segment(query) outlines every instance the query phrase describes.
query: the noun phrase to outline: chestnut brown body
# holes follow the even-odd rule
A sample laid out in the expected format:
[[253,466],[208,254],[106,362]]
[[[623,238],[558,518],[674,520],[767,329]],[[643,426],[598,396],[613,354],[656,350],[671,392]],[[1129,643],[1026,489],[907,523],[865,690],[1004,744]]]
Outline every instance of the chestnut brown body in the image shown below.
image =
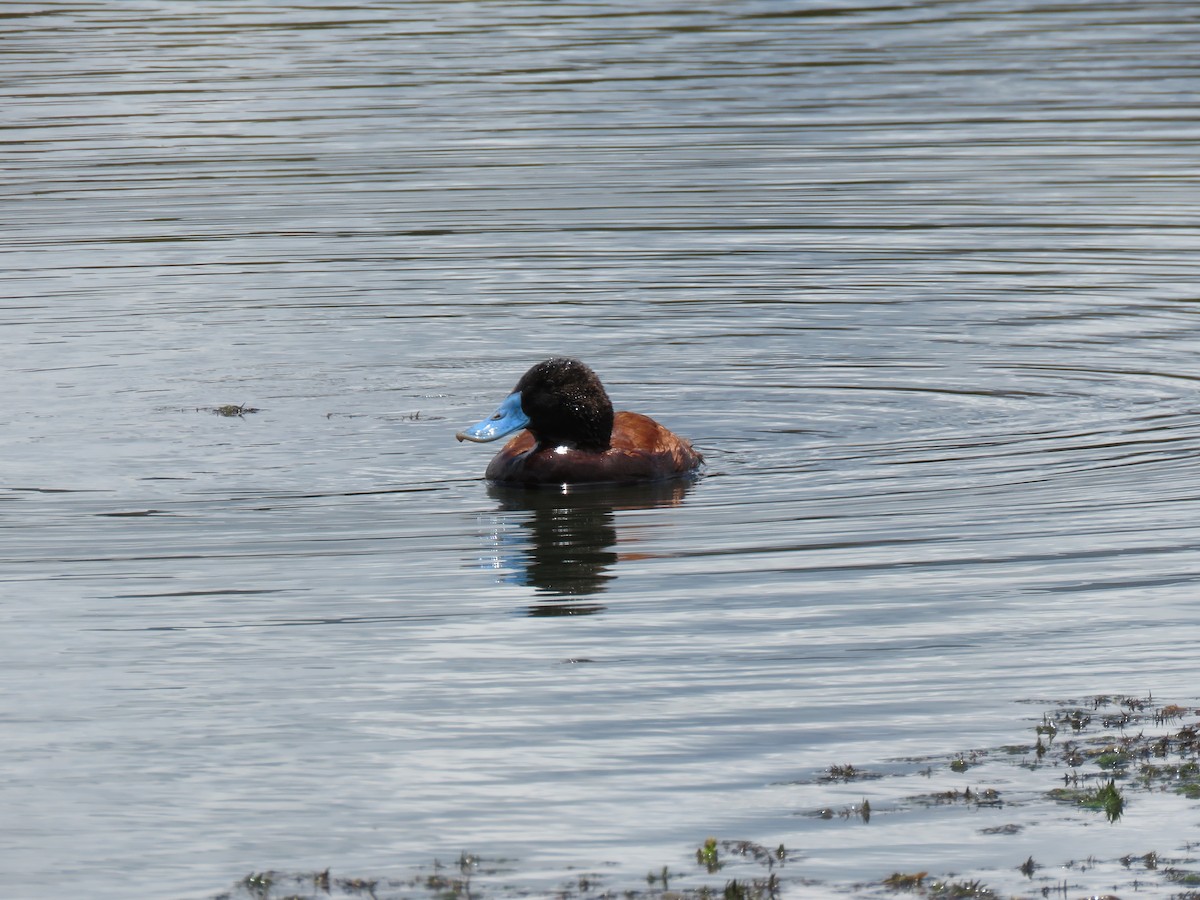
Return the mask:
[[688,441],[676,435],[649,417],[633,412],[619,412],[615,414],[609,449],[601,451],[580,449],[567,446],[540,446],[527,429],[515,437],[492,459],[485,474],[488,479],[509,484],[623,483],[671,478],[695,471],[703,460]]

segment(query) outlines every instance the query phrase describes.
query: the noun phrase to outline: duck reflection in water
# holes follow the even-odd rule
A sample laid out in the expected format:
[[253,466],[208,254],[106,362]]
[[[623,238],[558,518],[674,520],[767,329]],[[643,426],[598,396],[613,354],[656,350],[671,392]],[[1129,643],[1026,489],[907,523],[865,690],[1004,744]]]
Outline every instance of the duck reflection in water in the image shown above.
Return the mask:
[[497,531],[498,557],[493,563],[513,572],[506,580],[533,588],[547,600],[530,606],[529,614],[539,616],[585,615],[602,611],[605,606],[584,599],[603,592],[616,576],[611,569],[620,561],[645,558],[633,549],[618,549],[618,544],[633,545],[627,536],[623,543],[616,515],[623,511],[679,505],[692,486],[691,480],[674,480],[637,486],[589,486],[585,488],[564,487],[560,490],[530,490],[497,484],[489,485],[488,494],[498,502],[502,520],[518,520],[520,532]]

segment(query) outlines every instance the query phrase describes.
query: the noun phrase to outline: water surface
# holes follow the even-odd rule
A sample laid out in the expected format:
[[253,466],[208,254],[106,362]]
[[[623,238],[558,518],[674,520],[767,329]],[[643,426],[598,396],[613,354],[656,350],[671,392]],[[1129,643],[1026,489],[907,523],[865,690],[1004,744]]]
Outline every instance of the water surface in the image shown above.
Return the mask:
[[[1031,741],[1044,707],[1019,703],[1113,692],[1194,702],[1200,538],[1200,395],[1196,371],[1200,18],[1190,3],[1037,2],[590,4],[509,3],[207,4],[9,3],[0,24],[4,119],[0,598],[4,630],[0,863],[13,896],[213,896],[253,869],[387,874],[468,851],[516,861],[510,883],[539,891],[577,866],[602,869],[612,888],[644,886],[646,870],[685,868],[707,835],[795,847],[788,872],[839,889],[913,868],[963,872],[1018,891],[1017,863],[1181,850],[1200,824],[1195,803],[1142,799],[1114,826],[1079,813],[1034,817],[1018,835],[982,833],[1021,814],[984,809],[823,820],[805,813],[870,798],[873,786],[819,783],[822,771]],[[648,413],[694,441],[709,461],[699,482],[653,491],[521,495],[482,482],[490,448],[455,444],[453,432],[489,412],[530,364],[555,353],[583,357],[599,371],[618,407]],[[245,403],[259,412],[224,418],[210,408]],[[1080,890],[1109,889],[1075,872]]]

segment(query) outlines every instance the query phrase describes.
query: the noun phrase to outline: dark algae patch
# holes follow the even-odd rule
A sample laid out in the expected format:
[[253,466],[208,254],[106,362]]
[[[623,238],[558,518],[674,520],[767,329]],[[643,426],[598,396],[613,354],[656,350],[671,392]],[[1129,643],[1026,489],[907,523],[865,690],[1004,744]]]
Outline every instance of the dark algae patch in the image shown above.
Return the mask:
[[[957,898],[1128,897],[1200,900],[1200,809],[1200,708],[1138,697],[1103,695],[1068,701],[1022,701],[1041,708],[1001,745],[989,748],[948,747],[943,755],[832,763],[771,784],[772,796],[801,825],[762,843],[706,836],[679,848],[679,854],[635,875],[620,858],[583,861],[588,869],[546,873],[543,865],[524,869],[520,860],[491,860],[463,853],[455,864],[434,863],[399,877],[365,873],[343,876],[326,869],[312,873],[254,872],[237,881],[220,900],[282,900],[286,898],[412,898],[438,900],[553,896],[562,900],[749,900],[813,896]],[[911,857],[880,871],[881,831],[890,827],[913,831]],[[948,861],[960,843],[985,862],[974,869]],[[837,835],[836,849],[805,849],[804,835]]]
[[260,412],[259,408],[252,407],[244,403],[242,404],[229,404],[212,407],[198,407],[196,411],[208,412],[217,415],[228,418],[239,417]]

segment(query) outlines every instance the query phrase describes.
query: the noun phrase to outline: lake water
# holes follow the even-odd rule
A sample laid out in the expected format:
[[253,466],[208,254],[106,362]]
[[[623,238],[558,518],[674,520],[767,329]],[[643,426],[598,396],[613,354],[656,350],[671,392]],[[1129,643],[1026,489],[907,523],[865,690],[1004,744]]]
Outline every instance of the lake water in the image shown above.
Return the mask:
[[[1121,820],[1038,801],[1063,775],[995,763],[982,780],[944,768],[947,755],[1024,743],[1055,703],[1110,692],[1196,703],[1200,630],[1200,315],[1196,261],[1200,246],[1200,15],[1191,1],[974,0],[970,2],[244,3],[7,2],[0,16],[0,82],[4,95],[0,447],[0,867],[9,897],[211,897],[263,869],[386,878],[467,852],[503,862],[493,893],[546,892],[588,870],[609,889],[647,889],[645,874],[669,865],[685,887],[724,882],[694,865],[706,836],[788,846],[784,893],[857,892],[895,872],[960,873],[1005,890],[1129,891],[1124,853],[1188,856],[1200,833],[1197,802],[1133,789]],[[493,447],[456,444],[453,432],[489,413],[529,365],[550,355],[577,355],[598,370],[618,407],[648,413],[696,443],[709,462],[698,482],[641,491],[507,492],[481,480]],[[918,809],[900,799],[951,784],[1008,790],[1009,806]],[[849,763],[890,778],[839,783],[821,774]],[[1138,896],[1167,896],[1179,883],[1144,870]],[[1014,869],[1030,854],[1046,868],[1029,880]],[[229,403],[259,410],[226,418],[211,410]],[[874,816],[840,815],[868,798]],[[1092,855],[1096,872],[1065,865]]]

